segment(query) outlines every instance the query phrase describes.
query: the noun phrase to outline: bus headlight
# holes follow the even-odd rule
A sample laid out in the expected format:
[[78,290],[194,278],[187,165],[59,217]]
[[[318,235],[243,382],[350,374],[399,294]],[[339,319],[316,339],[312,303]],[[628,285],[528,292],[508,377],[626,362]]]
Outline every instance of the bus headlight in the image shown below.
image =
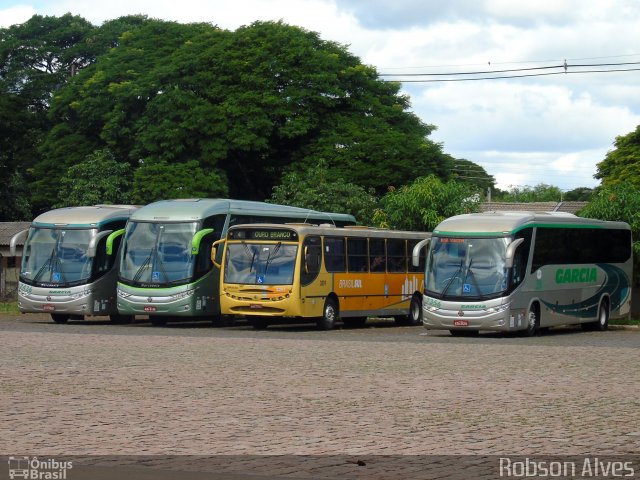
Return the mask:
[[495,307],[491,307],[486,310],[488,314],[489,313],[491,314],[494,313],[500,313],[505,311],[509,309],[510,305],[508,302],[507,304],[503,304]]
[[117,296],[121,298],[128,298],[132,296],[132,294],[126,292],[120,289],[117,289]]
[[72,299],[77,300],[87,296],[91,294],[91,290],[87,289],[87,290],[70,295]]
[[183,299],[189,297],[193,295],[196,289],[192,289],[171,295],[168,297],[173,301]]

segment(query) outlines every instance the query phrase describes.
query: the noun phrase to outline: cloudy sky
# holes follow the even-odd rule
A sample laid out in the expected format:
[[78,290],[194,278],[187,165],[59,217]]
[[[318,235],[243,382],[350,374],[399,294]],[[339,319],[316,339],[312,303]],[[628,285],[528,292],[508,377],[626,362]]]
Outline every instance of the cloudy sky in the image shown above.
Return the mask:
[[[403,91],[410,96],[413,110],[424,122],[438,126],[431,138],[443,144],[446,153],[481,164],[495,178],[500,188],[546,183],[568,190],[581,186],[596,187],[595,166],[613,146],[615,137],[634,131],[640,120],[640,0],[303,0],[111,0],[98,3],[93,0],[0,0],[0,28],[23,22],[34,14],[59,16],[67,12],[80,15],[95,24],[127,14],[144,14],[156,18],[186,22],[208,22],[232,30],[257,20],[279,20],[320,32],[323,38],[343,43],[366,64],[375,66],[385,79],[403,80]],[[528,74],[522,78],[484,79],[490,77],[510,77]]]

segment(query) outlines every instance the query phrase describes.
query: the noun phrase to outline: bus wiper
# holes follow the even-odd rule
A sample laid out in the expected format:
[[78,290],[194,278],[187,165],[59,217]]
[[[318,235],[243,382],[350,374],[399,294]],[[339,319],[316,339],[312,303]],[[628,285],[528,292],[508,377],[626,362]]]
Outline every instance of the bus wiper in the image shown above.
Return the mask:
[[253,269],[253,266],[255,261],[256,253],[256,251],[251,251],[247,245],[243,240],[242,245],[247,255],[247,256],[251,256],[251,262],[249,270],[250,273]]
[[143,271],[150,263],[152,259],[154,253],[154,249],[152,249],[139,268],[136,272],[133,278],[133,282],[138,282],[143,273]]
[[460,264],[460,265],[457,270],[449,280],[447,284],[443,290],[441,295],[444,297],[444,296],[450,287],[453,282],[458,276],[462,271],[463,267],[464,259],[461,259]]
[[468,276],[470,275],[479,296],[481,294],[479,285],[472,270],[472,265],[474,260],[473,257],[470,261],[468,266],[464,277],[462,281],[463,286]]
[[34,282],[37,282],[46,269],[48,267],[52,268],[52,262],[54,258],[56,255],[56,246],[54,246],[50,255],[37,272],[33,279]]
[[275,247],[273,251],[271,252],[267,258],[265,266],[264,274],[266,275],[270,263],[273,259],[279,250],[281,246],[282,242],[278,242]]

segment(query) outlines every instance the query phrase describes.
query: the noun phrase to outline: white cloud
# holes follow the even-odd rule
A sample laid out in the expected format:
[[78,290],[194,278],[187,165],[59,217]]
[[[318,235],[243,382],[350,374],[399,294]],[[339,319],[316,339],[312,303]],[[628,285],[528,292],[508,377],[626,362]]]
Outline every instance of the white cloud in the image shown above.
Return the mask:
[[5,28],[14,25],[23,23],[32,16],[37,13],[33,7],[28,5],[16,5],[8,8],[0,9],[0,28]]

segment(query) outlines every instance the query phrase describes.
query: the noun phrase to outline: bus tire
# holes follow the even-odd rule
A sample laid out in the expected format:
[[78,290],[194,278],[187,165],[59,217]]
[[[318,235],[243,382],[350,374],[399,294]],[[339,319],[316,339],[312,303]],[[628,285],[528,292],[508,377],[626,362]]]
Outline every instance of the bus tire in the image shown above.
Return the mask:
[[535,304],[531,306],[531,307],[527,315],[527,327],[524,332],[526,336],[531,337],[540,335],[540,314],[539,305]]
[[254,329],[259,330],[263,330],[267,329],[269,324],[268,317],[258,316],[254,317],[249,317],[249,322]]
[[150,315],[149,318],[150,321],[153,326],[162,326],[166,325],[167,321],[166,317],[154,315]]
[[582,324],[584,330],[599,331],[605,331],[608,329],[609,315],[609,307],[607,299],[603,299],[598,310],[598,320],[591,322]]
[[423,315],[422,300],[421,296],[416,294],[412,298],[408,318],[408,324],[413,326],[422,325],[423,321]]
[[317,320],[317,325],[319,329],[324,330],[330,330],[334,328],[339,315],[338,312],[338,307],[336,301],[332,298],[327,298],[324,305],[322,317]]
[[110,321],[111,323],[116,324],[127,324],[132,322],[134,318],[134,316],[133,315],[111,314],[110,316],[109,314]]
[[63,324],[67,323],[69,319],[69,315],[65,314],[53,314],[52,312],[51,317],[54,322],[59,324]]

